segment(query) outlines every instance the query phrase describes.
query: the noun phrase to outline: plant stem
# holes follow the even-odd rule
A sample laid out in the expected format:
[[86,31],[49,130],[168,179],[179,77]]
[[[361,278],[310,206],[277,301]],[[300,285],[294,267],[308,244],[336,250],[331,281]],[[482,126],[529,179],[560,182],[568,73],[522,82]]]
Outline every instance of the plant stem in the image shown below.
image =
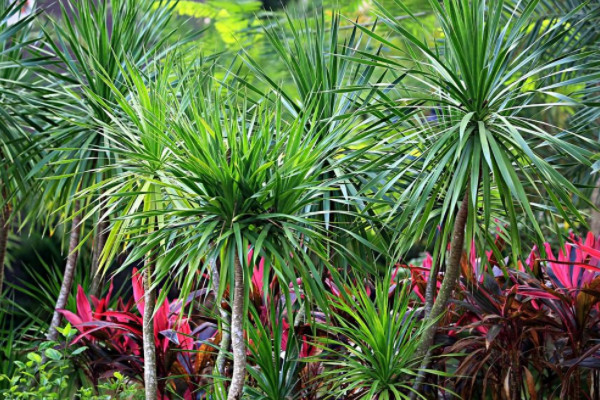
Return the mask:
[[[222,306],[220,300],[217,305],[221,319],[221,339],[218,353],[215,364],[216,369],[219,375],[223,376],[225,371],[224,370],[226,359],[226,355],[231,341],[230,328],[230,320],[229,315],[225,309]],[[220,290],[220,275],[216,265],[216,260],[213,259],[210,264],[214,292],[216,301]]]
[[424,314],[424,318],[428,318],[432,310],[435,298],[435,294],[437,286],[437,278],[439,267],[439,259],[433,264],[429,274],[429,278],[427,282],[426,289],[425,297]]
[[100,271],[100,258],[106,242],[108,225],[108,220],[103,216],[105,208],[101,207],[100,208],[97,226],[97,231],[93,241],[93,253],[91,269],[90,273],[92,278],[90,288],[90,294],[98,297],[101,293],[101,287],[103,274]]
[[518,347],[512,351],[512,366],[511,370],[512,380],[510,388],[511,394],[511,400],[517,400],[521,399],[521,386],[523,382],[523,379],[521,371],[520,358],[520,351]]
[[[423,319],[425,320],[429,318],[434,302],[437,285],[437,278],[439,267],[439,260],[435,260],[437,261],[432,265],[426,287],[424,308],[423,315]],[[413,386],[417,391],[423,382],[425,377],[425,372],[419,371],[417,378]],[[420,369],[424,369],[429,364],[431,356],[431,350],[429,349],[421,362]],[[410,400],[416,399],[416,392],[411,392]]]
[[2,298],[4,278],[5,273],[5,262],[8,240],[10,229],[9,218],[10,220],[10,209],[8,205],[5,205],[0,213],[0,298]]
[[228,400],[239,400],[242,395],[244,385],[246,365],[246,352],[243,329],[244,321],[244,272],[239,258],[235,255],[234,260],[234,294],[232,302],[232,318],[231,325],[232,347],[234,364],[231,384],[228,394]]
[[71,291],[78,255],[77,246],[79,245],[81,226],[81,215],[79,212],[79,201],[76,200],[74,206],[73,217],[70,235],[68,255],[62,283],[52,319],[47,336],[48,341],[56,341],[58,334],[57,327],[59,326],[61,319],[61,315],[58,311],[66,306],[67,299]]
[[151,285],[153,264],[152,257],[146,261],[146,266],[143,277],[143,283],[145,292],[144,297],[143,334],[144,370],[144,378],[145,396],[146,400],[157,400],[157,392],[158,388],[157,381],[156,354],[156,350],[154,330],[153,319],[154,308],[156,300],[155,292]]
[[222,332],[219,350],[215,365],[219,374],[219,375],[223,376],[225,372],[224,368],[226,360],[226,354],[229,348],[231,341],[230,329],[229,314],[219,305],[220,310],[220,314],[222,321]]
[[[446,265],[446,269],[438,295],[428,316],[429,319],[437,320],[443,314],[460,275],[460,263],[463,252],[465,237],[465,230],[467,219],[469,206],[468,191],[466,191],[455,219],[451,242],[450,255]],[[420,368],[422,370],[427,369],[430,361],[430,349],[433,344],[439,320],[435,323],[430,325],[424,332],[420,343],[415,355],[416,358],[423,358]],[[423,379],[420,375],[415,382],[413,389],[418,393],[420,384]]]

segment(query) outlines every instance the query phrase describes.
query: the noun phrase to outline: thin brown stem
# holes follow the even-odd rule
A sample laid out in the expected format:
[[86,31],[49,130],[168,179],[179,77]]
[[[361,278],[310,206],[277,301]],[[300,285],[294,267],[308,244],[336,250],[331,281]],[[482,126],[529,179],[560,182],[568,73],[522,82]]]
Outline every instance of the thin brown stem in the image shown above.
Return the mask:
[[213,289],[215,293],[215,298],[217,302],[216,307],[217,305],[221,320],[221,339],[218,353],[215,364],[215,367],[219,375],[224,376],[225,370],[226,354],[229,348],[231,340],[230,329],[230,319],[229,315],[222,305],[220,301],[217,300],[220,290],[220,274],[216,265],[216,260],[213,259],[210,263],[212,278]]
[[101,293],[101,288],[103,279],[103,275],[100,269],[100,263],[102,252],[106,242],[108,226],[109,224],[107,219],[104,215],[104,208],[101,206],[99,213],[97,227],[97,231],[93,241],[93,252],[91,270],[91,277],[90,294],[98,297]]
[[[424,332],[414,357],[423,359],[420,366],[420,370],[422,371],[428,368],[431,357],[430,351],[433,344],[440,316],[445,312],[449,300],[460,276],[460,263],[463,252],[465,237],[465,229],[467,221],[469,206],[468,191],[466,191],[455,219],[453,231],[449,258],[446,265],[446,269],[441,286],[432,308],[428,316],[428,320],[436,320],[436,322],[430,325]],[[418,393],[423,379],[424,372],[420,372],[412,388]]]
[[71,291],[74,277],[78,254],[77,248],[79,244],[81,227],[81,215],[79,212],[79,202],[75,200],[74,209],[74,213],[70,235],[68,255],[62,283],[52,319],[47,336],[47,339],[51,341],[56,341],[58,334],[57,327],[59,326],[61,319],[61,315],[58,310],[65,308],[68,297]]
[[429,274],[429,278],[427,282],[426,289],[425,297],[424,314],[424,318],[428,318],[434,303],[435,297],[435,293],[437,286],[437,278],[439,267],[439,258],[432,266]]

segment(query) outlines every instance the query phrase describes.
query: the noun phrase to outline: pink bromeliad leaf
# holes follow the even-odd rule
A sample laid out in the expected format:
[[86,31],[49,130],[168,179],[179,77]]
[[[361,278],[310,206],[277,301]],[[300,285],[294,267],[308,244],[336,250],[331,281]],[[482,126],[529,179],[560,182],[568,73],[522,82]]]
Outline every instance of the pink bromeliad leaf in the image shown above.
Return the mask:
[[[306,335],[302,335],[300,338],[300,349],[298,355],[299,358],[305,358],[309,357],[313,355],[317,352],[317,348],[311,345]],[[282,319],[282,327],[283,329],[281,339],[281,344],[280,346],[282,350],[286,350],[288,342],[290,331],[290,326],[286,319]]]
[[110,300],[113,289],[113,282],[111,279],[109,289],[106,296],[102,298],[99,299],[94,296],[90,296],[92,304],[94,308],[94,312],[97,313],[101,313],[105,311],[110,303]]
[[479,264],[477,259],[477,255],[475,247],[475,241],[473,240],[470,247],[470,253],[469,260],[470,264],[474,271],[475,273],[478,266]]
[[[418,285],[423,282],[427,282],[430,277],[431,271],[433,264],[433,259],[430,253],[426,253],[426,257],[423,261],[422,266],[408,265],[410,266],[402,266],[405,268],[409,268],[411,275],[411,279],[413,288],[413,292],[419,297],[421,301],[425,301],[425,294]],[[436,284],[438,289],[442,284],[438,281]]]
[[77,328],[78,326],[82,324],[82,321],[80,317],[72,312],[64,309],[58,309],[58,310],[72,326]]
[[[260,294],[258,295],[263,296],[264,286],[264,268],[265,260],[263,256],[259,261],[258,266],[254,266],[251,281],[255,289]],[[249,259],[251,259],[251,254],[249,254]]]
[[532,250],[529,256],[526,260],[526,263],[531,269],[537,260],[545,261],[554,287],[567,291],[573,295],[577,295],[578,290],[590,284],[600,272],[600,241],[595,238],[593,234],[589,233],[584,241],[571,233],[570,243],[566,243],[565,249],[559,249],[557,257],[554,253],[549,243],[544,243],[544,249],[546,253],[547,259],[542,259],[536,246]]
[[519,285],[517,289],[517,293],[523,295],[536,298],[549,299],[558,299],[557,295],[554,295],[548,291],[541,289],[536,288],[525,285]]
[[567,289],[578,289],[590,283],[596,275],[593,270],[598,268],[586,264],[583,251],[579,247],[570,246],[564,251],[559,249],[558,258],[553,255],[549,244],[545,243],[546,252],[550,260],[554,260],[548,262],[550,268],[555,277],[558,284]]
[[157,345],[160,343],[163,351],[166,351],[168,346],[168,340],[164,340],[159,337],[159,333],[167,330],[170,328],[169,317],[169,305],[167,300],[165,299],[161,306],[157,309],[153,319],[154,329],[154,334]]
[[84,322],[88,322],[93,320],[93,315],[90,303],[88,299],[81,286],[82,285],[78,285],[78,289],[76,298],[77,308],[77,312],[83,323]]
[[190,325],[186,319],[182,319],[180,324],[177,327],[177,333],[181,349],[188,350],[193,350],[194,346],[194,341],[192,337],[192,333]]
[[[97,318],[102,318],[113,319],[117,322],[123,323],[127,323],[129,322],[141,325],[142,323],[142,318],[132,313],[126,311],[106,311],[102,313],[96,313],[95,316]],[[123,308],[119,309],[123,310]]]
[[587,263],[587,267],[595,271],[600,271],[600,268],[597,267],[600,262],[600,240],[597,240],[591,232],[587,235],[585,242],[579,238],[571,237],[572,243],[568,243],[567,245],[576,247],[581,250],[581,259]]
[[143,286],[143,277],[141,273],[138,273],[138,269],[134,268],[132,274],[132,278],[133,295],[136,306],[141,316],[145,315],[144,314],[144,308],[145,304],[144,299],[145,292]]
[[536,260],[539,259],[539,250],[538,248],[535,244],[526,260],[526,265],[531,269],[533,268]]

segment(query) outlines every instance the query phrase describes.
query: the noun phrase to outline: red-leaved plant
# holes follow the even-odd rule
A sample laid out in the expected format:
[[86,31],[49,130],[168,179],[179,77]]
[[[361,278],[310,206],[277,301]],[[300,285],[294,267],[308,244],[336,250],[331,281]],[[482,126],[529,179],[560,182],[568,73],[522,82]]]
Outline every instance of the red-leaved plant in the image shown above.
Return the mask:
[[[80,333],[70,344],[82,343],[88,348],[83,354],[84,360],[80,363],[95,384],[101,377],[112,376],[116,370],[134,380],[141,380],[143,376],[142,331],[142,321],[144,310],[144,291],[140,275],[134,268],[132,278],[133,298],[126,303],[119,297],[115,309],[109,309],[113,287],[111,282],[107,295],[100,299],[90,295],[91,302],[79,285],[77,293],[77,308],[76,313],[66,310],[59,310],[64,316]],[[214,322],[188,317],[183,308],[206,291],[202,290],[192,294],[186,301],[178,300],[170,302],[166,299],[156,310],[154,318],[154,328],[160,399],[169,399],[169,391],[174,391],[187,400],[201,398],[203,393],[202,388],[209,384],[205,377],[213,372],[209,369],[214,353],[214,346],[218,345],[220,339]]]
[[[444,318],[444,323],[438,333],[443,353],[465,355],[452,357],[459,360],[457,366],[447,357],[442,358],[438,368],[444,368],[455,376],[441,384],[466,398],[487,397],[511,399],[530,398],[589,398],[600,389],[598,377],[600,370],[600,250],[600,240],[589,233],[584,240],[572,234],[564,249],[554,251],[549,243],[544,244],[544,258],[535,246],[524,264],[519,263],[513,268],[501,267],[490,251],[485,262],[464,254],[462,261],[462,277],[452,305]],[[411,267],[411,280],[415,296],[421,300],[429,277],[427,264],[420,268]],[[495,246],[501,253],[503,244],[499,238]]]

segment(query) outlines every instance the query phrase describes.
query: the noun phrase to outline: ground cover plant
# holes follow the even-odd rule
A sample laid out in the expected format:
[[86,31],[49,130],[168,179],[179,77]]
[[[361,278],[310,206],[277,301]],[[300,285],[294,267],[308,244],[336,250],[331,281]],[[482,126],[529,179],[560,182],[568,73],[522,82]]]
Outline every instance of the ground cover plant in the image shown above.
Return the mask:
[[0,0],[0,394],[7,399],[340,399],[595,399],[600,397],[600,271],[598,113],[600,4],[596,1],[502,0],[365,1],[344,3],[291,1],[278,7],[259,1],[65,0],[53,8],[43,2]]

